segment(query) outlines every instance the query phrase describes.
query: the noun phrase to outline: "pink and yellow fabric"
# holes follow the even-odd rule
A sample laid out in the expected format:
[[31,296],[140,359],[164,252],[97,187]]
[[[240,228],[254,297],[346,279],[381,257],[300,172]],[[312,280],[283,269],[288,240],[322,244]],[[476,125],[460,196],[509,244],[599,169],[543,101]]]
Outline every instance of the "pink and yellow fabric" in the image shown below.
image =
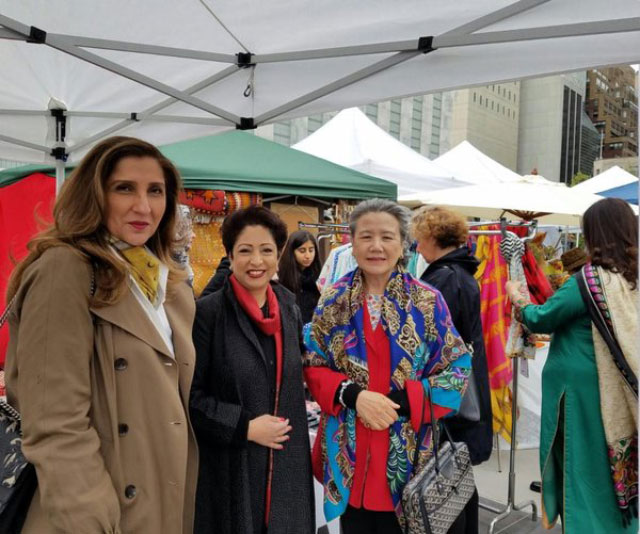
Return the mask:
[[[508,276],[507,266],[499,251],[500,236],[495,235],[479,235],[476,247],[476,257],[481,262],[475,276],[480,286],[481,296],[481,315],[486,353],[489,371],[493,417],[493,431],[501,435],[510,443],[511,423],[511,391],[509,386],[512,379],[511,361],[506,354],[505,349],[510,321],[507,304],[508,300],[504,289]],[[497,229],[499,227],[483,227],[482,230]]]

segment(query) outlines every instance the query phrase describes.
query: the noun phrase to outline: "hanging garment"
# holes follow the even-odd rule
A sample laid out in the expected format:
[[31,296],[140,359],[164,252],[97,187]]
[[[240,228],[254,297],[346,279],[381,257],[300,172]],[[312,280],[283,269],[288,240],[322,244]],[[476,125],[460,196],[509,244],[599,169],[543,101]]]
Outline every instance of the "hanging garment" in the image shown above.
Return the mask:
[[350,243],[340,246],[332,250],[324,264],[317,282],[321,293],[325,288],[332,285],[349,272],[352,272],[357,267],[357,263],[352,254],[352,246]]
[[[511,232],[507,232],[500,242],[500,251],[503,257],[508,263],[510,280],[521,283],[521,292],[527,301],[531,302],[526,281],[522,260],[525,252],[525,246],[518,236]],[[529,333],[524,329],[517,316],[518,310],[512,306],[512,315],[505,350],[506,356],[512,358],[517,357],[534,358],[536,349],[535,342],[529,337]]]
[[[506,357],[505,350],[507,335],[510,319],[506,312],[507,297],[504,288],[507,278],[507,266],[499,251],[500,236],[495,235],[480,235],[477,240],[476,255],[480,263],[475,276],[480,285],[482,326],[489,373],[493,419],[493,433],[500,433],[506,440],[510,442],[511,424],[511,393],[509,387],[512,377],[511,361]],[[495,226],[479,228],[483,230],[494,230],[499,228]]]

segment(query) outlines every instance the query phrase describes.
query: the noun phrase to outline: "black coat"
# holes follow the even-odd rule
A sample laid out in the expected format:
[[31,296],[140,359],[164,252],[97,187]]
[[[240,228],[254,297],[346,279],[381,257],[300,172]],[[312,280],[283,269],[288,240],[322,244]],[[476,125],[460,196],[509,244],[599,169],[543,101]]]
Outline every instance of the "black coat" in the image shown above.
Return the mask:
[[300,309],[303,323],[311,322],[312,317],[318,302],[320,294],[316,284],[316,277],[312,275],[311,269],[307,267],[301,274],[300,289],[296,296],[296,301]]
[[449,308],[454,325],[465,342],[473,345],[472,369],[480,398],[480,421],[472,423],[455,418],[449,420],[447,425],[451,432],[454,440],[464,441],[469,447],[473,464],[481,463],[490,457],[492,449],[492,415],[488,368],[483,337],[480,309],[480,292],[478,284],[473,275],[477,270],[479,263],[477,259],[471,255],[465,246],[449,253],[430,264],[421,279],[441,292]]
[[221,260],[214,274],[200,295],[200,299],[216,291],[224,286],[229,276],[232,272],[230,267],[231,263],[228,257],[224,256]]
[[[196,364],[190,400],[192,423],[199,443],[200,463],[194,534],[257,534],[262,533],[269,450],[246,439],[248,421],[254,417],[273,412],[275,384],[266,368],[268,364],[251,321],[238,302],[228,281],[222,289],[198,300],[193,335],[196,352]],[[283,450],[274,451],[274,459],[269,534],[310,534],[314,532],[315,517],[309,441],[303,386],[301,347],[301,319],[292,294],[278,283],[272,285],[279,302],[283,334],[283,368],[278,415],[290,419],[292,430]]]

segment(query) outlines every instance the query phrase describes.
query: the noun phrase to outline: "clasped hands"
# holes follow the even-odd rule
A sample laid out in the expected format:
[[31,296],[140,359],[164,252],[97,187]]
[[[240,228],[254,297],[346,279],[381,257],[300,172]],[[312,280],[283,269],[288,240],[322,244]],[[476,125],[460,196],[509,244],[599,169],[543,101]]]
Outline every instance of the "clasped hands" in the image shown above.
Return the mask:
[[397,411],[401,407],[384,395],[376,392],[364,390],[359,393],[356,400],[356,408],[357,414],[364,426],[373,430],[385,430],[395,422],[399,417]]

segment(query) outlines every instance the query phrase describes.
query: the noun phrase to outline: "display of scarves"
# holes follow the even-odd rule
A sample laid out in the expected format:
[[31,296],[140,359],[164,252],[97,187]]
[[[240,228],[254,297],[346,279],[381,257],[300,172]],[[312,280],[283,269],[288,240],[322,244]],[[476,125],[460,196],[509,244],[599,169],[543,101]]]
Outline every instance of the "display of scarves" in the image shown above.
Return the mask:
[[[471,368],[471,357],[465,345],[455,331],[442,296],[400,268],[391,275],[384,294],[381,321],[389,336],[391,361],[391,390],[403,389],[406,380],[422,380],[425,388],[431,391],[433,403],[457,411]],[[368,384],[367,355],[364,333],[364,285],[361,271],[357,269],[323,291],[312,325],[305,331],[306,352],[303,365],[325,367],[346,374],[365,390]],[[324,510],[327,522],[339,516],[346,510],[355,468],[356,428],[356,410],[340,410],[338,417],[323,413],[318,437],[321,441],[323,464]],[[401,516],[401,493],[412,472],[412,462],[416,447],[416,437],[409,418],[402,416],[389,429],[390,438],[387,477],[396,513]],[[431,432],[429,428],[418,448],[424,462],[432,452]]]
[[600,409],[607,445],[613,485],[618,506],[622,514],[625,524],[638,515],[638,387],[639,357],[637,344],[640,332],[639,324],[640,312],[638,308],[638,289],[631,290],[628,283],[621,274],[607,271],[598,266],[586,264],[577,276],[582,295],[593,319],[592,328],[600,395]]
[[[481,295],[481,316],[484,341],[489,373],[493,419],[493,431],[500,434],[504,439],[510,442],[511,428],[511,392],[509,388],[512,378],[511,360],[506,356],[505,349],[510,319],[506,312],[508,300],[504,289],[507,278],[507,266],[499,251],[500,235],[479,235],[476,246],[476,258],[481,262],[475,275],[479,283]],[[495,226],[478,228],[482,230],[499,229]]]

